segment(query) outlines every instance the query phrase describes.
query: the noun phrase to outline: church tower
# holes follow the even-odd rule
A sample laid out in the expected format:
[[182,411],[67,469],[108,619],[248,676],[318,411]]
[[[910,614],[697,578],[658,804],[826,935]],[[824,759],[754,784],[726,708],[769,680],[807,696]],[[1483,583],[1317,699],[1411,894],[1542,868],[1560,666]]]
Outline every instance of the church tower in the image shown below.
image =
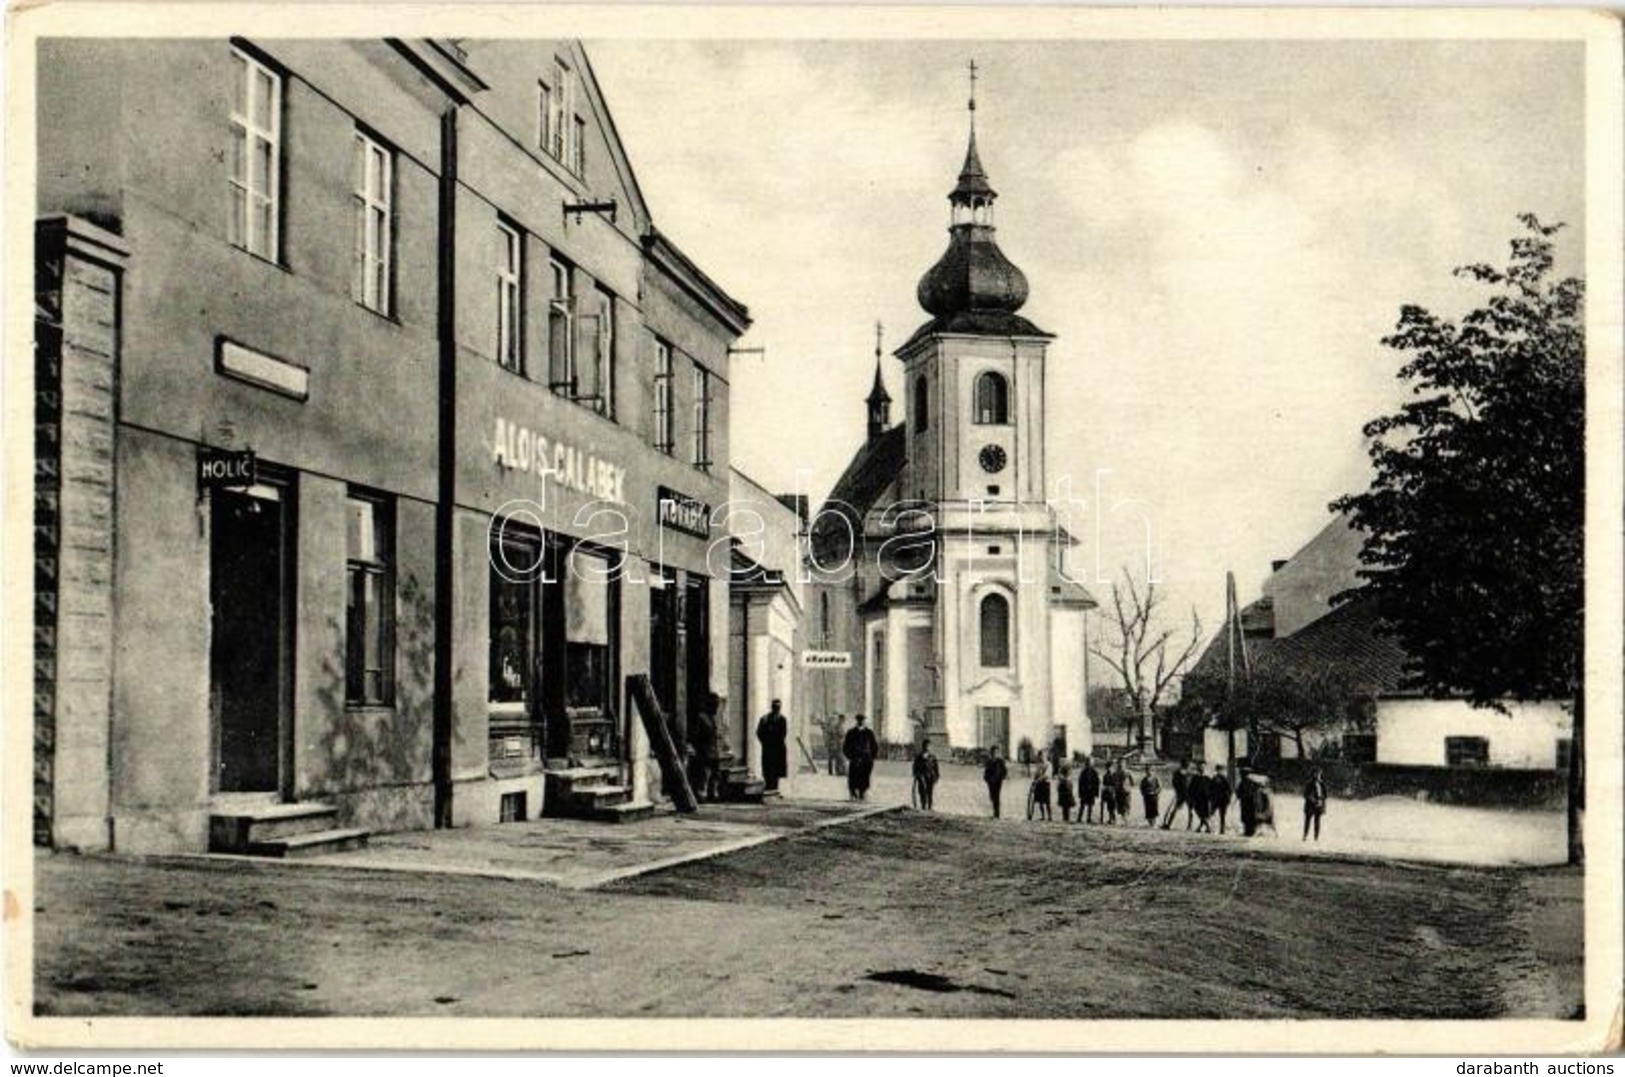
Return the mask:
[[963,166],[951,193],[948,249],[918,282],[917,299],[930,318],[893,354],[902,364],[901,422],[891,426],[890,403],[878,364],[868,403],[868,434],[810,529],[814,565],[853,568],[815,578],[811,591],[833,627],[825,646],[849,652],[853,665],[842,679],[829,678],[826,711],[868,714],[882,742],[907,745],[928,734],[937,750],[981,752],[995,745],[1013,755],[1024,742],[1039,751],[1063,739],[1068,752],[1088,751],[1091,739],[1085,708],[1085,612],[1095,604],[1085,590],[1063,574],[1062,550],[1072,542],[1049,507],[1044,448],[1046,333],[1019,313],[1028,298],[1028,280],[997,246],[993,216],[997,195],[979,156],[975,128],[975,69],[973,64],[969,140]]
[[1052,336],[1018,313],[1029,296],[1028,278],[1001,251],[995,239],[994,206],[998,197],[980,160],[975,131],[975,65],[971,65],[970,136],[962,170],[949,196],[949,248],[918,282],[917,299],[930,318],[895,354],[904,367],[906,450],[901,492],[930,506],[935,528],[936,597],[933,614],[941,709],[931,724],[955,746],[1018,748],[1023,739],[1042,749],[1063,736],[1070,750],[1089,747],[1084,709],[1083,610],[1092,604],[1084,590],[1061,575],[1061,548],[1071,540],[1057,526],[1047,498],[1044,440],[1046,359]]

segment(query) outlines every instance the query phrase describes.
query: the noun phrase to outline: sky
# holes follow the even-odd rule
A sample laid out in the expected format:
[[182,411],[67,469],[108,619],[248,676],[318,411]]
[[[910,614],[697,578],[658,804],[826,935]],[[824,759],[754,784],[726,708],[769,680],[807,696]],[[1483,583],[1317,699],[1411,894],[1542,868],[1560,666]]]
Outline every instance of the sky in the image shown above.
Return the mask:
[[1563,222],[1559,269],[1577,273],[1583,245],[1584,99],[1580,46],[1526,41],[1172,42],[1140,41],[602,41],[586,46],[656,224],[750,310],[755,323],[740,345],[765,348],[765,356],[737,356],[730,371],[732,462],[770,489],[824,496],[863,439],[877,320],[884,324],[886,385],[900,401],[900,365],[889,353],[928,318],[914,301],[916,282],[947,248],[948,193],[966,152],[967,60],[977,62],[977,140],[997,201],[998,243],[1032,285],[1023,314],[1054,335],[1047,358],[1047,451],[1050,485],[1070,477],[1076,547],[1069,566],[1102,598],[1122,565],[1146,574],[1145,519],[1152,532],[1150,567],[1176,620],[1195,608],[1210,631],[1223,615],[1224,573],[1234,570],[1243,602],[1255,597],[1273,559],[1289,557],[1330,519],[1327,502],[1370,481],[1362,424],[1403,401],[1399,354],[1379,344],[1407,302],[1458,316],[1484,294],[1449,271],[1465,262],[1504,262],[1520,211]]

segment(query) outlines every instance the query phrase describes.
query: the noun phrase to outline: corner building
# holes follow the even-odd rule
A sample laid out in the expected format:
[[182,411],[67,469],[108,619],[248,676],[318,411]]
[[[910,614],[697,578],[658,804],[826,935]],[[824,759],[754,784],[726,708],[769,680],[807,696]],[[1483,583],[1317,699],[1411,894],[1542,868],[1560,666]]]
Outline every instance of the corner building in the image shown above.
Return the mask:
[[143,852],[217,847],[231,818],[322,811],[336,832],[468,824],[537,816],[582,773],[634,806],[659,794],[648,747],[625,692],[626,677],[646,672],[677,724],[704,692],[727,690],[727,535],[709,517],[728,495],[728,353],[749,315],[654,226],[583,49],[574,41],[61,41],[40,44],[36,321],[35,840],[47,844]]
[[867,405],[869,434],[815,519],[810,548],[814,596],[809,613],[809,647],[848,652],[850,670],[811,674],[810,699],[825,712],[866,713],[883,744],[916,744],[924,734],[956,751],[981,752],[996,745],[1009,754],[1025,741],[1038,750],[1062,740],[1069,751],[1087,751],[1085,614],[1095,602],[1064,570],[1064,550],[1073,543],[1047,501],[1044,442],[1045,366],[1052,336],[1018,313],[1028,298],[1028,280],[996,245],[992,211],[997,196],[980,161],[973,125],[963,168],[952,193],[948,250],[918,283],[917,299],[930,318],[893,354],[901,364],[903,422],[893,425],[880,353]]

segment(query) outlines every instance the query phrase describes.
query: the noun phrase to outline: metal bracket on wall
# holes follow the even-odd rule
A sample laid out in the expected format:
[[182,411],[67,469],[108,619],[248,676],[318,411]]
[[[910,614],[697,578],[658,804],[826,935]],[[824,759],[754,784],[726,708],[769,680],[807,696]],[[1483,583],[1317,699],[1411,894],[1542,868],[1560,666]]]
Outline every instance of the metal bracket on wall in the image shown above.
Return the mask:
[[567,224],[572,216],[578,225],[583,214],[592,213],[607,217],[610,222],[615,222],[618,209],[617,200],[612,199],[604,201],[567,202],[563,204],[563,214]]

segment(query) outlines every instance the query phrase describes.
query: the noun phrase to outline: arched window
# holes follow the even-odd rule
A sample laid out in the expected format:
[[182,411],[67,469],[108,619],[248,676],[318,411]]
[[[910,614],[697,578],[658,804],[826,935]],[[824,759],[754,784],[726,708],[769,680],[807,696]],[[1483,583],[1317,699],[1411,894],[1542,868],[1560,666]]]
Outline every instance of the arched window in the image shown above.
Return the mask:
[[926,431],[929,427],[929,416],[928,383],[926,377],[922,376],[914,382],[914,425],[916,433]]
[[1010,608],[1008,600],[1001,594],[993,593],[985,596],[980,602],[980,639],[981,663],[982,667],[1001,668],[1010,666]]
[[979,375],[975,383],[975,423],[980,424],[1007,424],[1009,420],[1009,393],[1008,384],[1002,375],[989,371]]

